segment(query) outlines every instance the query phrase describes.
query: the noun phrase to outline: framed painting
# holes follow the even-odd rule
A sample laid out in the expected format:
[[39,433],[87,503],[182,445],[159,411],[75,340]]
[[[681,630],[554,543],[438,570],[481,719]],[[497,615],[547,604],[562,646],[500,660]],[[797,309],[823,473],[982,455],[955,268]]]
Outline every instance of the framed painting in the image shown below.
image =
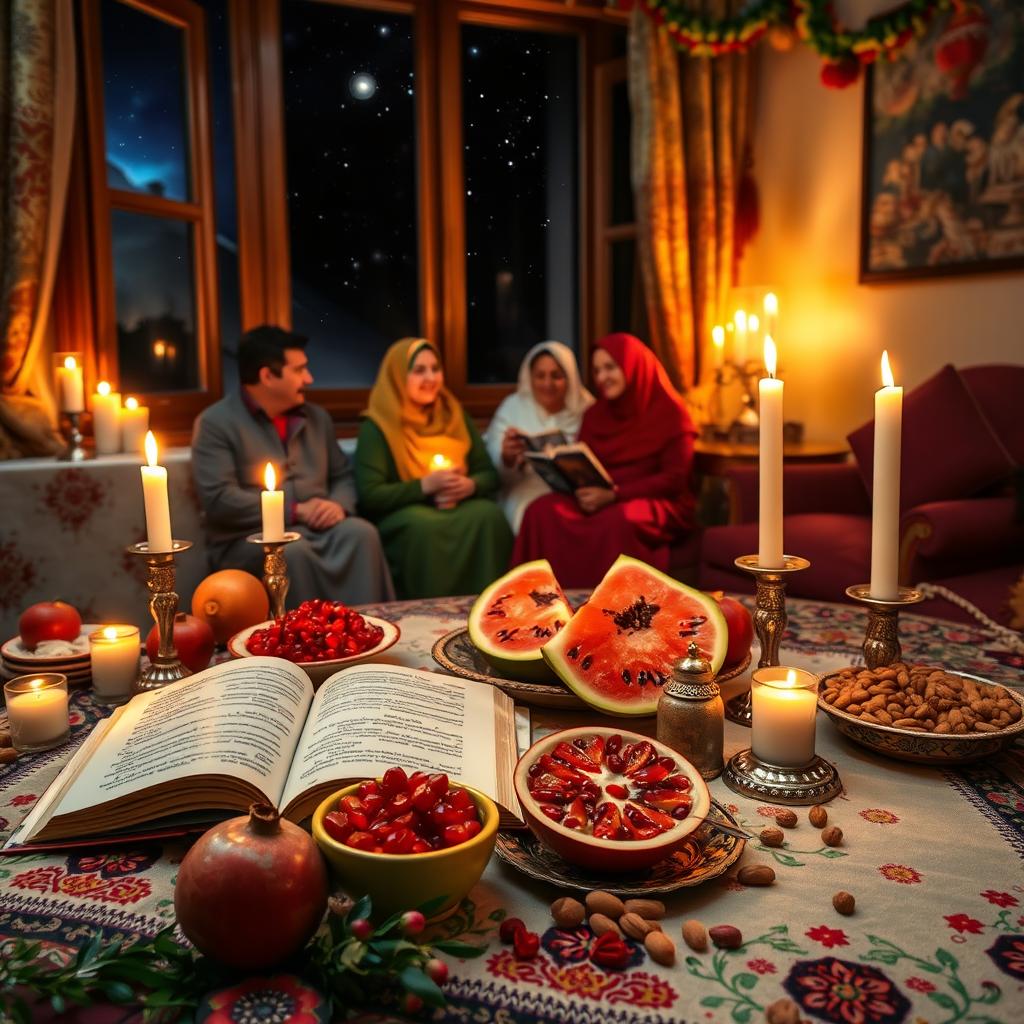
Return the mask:
[[871,282],[1024,268],[1024,4],[1017,0],[982,0],[937,16],[927,34],[909,45],[897,61],[877,63],[868,69],[865,93],[860,281]]

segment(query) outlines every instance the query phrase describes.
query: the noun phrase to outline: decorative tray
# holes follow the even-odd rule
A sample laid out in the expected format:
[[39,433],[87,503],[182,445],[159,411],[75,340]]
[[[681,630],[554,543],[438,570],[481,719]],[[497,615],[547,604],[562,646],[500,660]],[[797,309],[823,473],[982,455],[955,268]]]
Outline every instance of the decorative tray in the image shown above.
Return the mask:
[[[547,708],[581,710],[587,709],[588,705],[567,687],[557,680],[547,683],[529,683],[505,677],[496,672],[470,640],[467,628],[463,627],[452,631],[439,638],[432,647],[432,657],[444,669],[454,675],[498,687],[518,702]],[[719,683],[726,682],[742,674],[749,665],[750,655],[743,661],[716,676]]]
[[[626,898],[660,895],[699,885],[718,877],[737,861],[743,850],[746,841],[703,824],[693,832],[679,851],[641,875],[601,875],[569,863],[542,845],[530,831],[499,832],[496,847],[497,858],[516,870],[534,879],[565,889],[584,891],[601,889]],[[712,801],[708,817],[736,826],[737,820],[718,802]]]

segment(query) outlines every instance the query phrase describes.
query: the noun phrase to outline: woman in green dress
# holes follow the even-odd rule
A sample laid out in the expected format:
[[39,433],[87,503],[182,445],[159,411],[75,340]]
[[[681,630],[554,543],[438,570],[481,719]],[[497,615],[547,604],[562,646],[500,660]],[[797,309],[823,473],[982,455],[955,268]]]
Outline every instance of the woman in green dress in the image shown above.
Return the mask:
[[393,344],[384,357],[360,429],[354,461],[360,513],[377,524],[399,597],[408,598],[477,594],[506,569],[513,539],[507,521],[493,498],[498,489],[498,477],[476,427],[444,383],[438,352],[426,339],[404,338]]

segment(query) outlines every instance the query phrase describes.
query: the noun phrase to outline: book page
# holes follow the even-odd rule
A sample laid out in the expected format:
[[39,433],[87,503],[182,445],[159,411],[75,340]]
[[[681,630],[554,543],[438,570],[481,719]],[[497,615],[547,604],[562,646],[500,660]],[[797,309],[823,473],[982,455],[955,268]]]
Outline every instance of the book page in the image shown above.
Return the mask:
[[168,686],[133,698],[108,732],[99,755],[88,761],[53,811],[63,816],[163,783],[203,774],[231,776],[251,783],[275,802],[280,796],[292,755],[312,699],[312,686],[304,671],[279,659],[255,657],[224,663]]
[[496,762],[495,695],[511,703],[503,693],[489,687],[415,669],[377,665],[347,669],[329,679],[316,694],[282,797],[282,807],[287,808],[297,796],[317,785],[375,777],[392,765],[448,775],[500,800]]
[[578,443],[560,448],[551,453],[553,461],[574,489],[582,487],[613,487],[612,481],[606,470],[585,442]]

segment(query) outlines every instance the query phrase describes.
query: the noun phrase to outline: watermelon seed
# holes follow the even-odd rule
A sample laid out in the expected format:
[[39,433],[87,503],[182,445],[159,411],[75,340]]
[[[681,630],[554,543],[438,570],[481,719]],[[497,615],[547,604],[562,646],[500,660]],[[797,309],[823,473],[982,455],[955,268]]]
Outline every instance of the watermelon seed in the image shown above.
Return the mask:
[[532,626],[532,631],[535,637],[539,638],[552,636],[552,631],[546,627],[539,624]]
[[502,642],[507,642],[513,639],[513,638],[518,631],[519,627],[514,627],[510,629],[502,629],[497,632],[497,638]]
[[697,635],[698,631],[695,629],[690,629],[686,630],[680,630],[678,635],[682,638],[692,637]]
[[640,670],[638,674],[637,680],[640,686],[645,686],[648,681],[648,673],[644,670]]
[[568,652],[568,657],[574,660],[578,658],[580,652],[578,646],[571,648]]
[[603,609],[603,614],[611,616],[618,630],[630,633],[650,628],[654,617],[660,609],[659,605],[648,603],[644,595],[640,595],[638,599],[626,608],[618,612],[608,609]]
[[585,671],[589,669],[593,661],[592,656],[588,655],[584,657],[580,667]]
[[503,618],[508,616],[505,611],[498,607],[494,607],[486,613],[488,617],[498,617]]
[[632,677],[629,669],[624,669],[621,674],[624,683],[628,685],[632,684]]
[[559,595],[553,592],[540,592],[534,590],[529,593],[530,597],[538,607],[546,607],[550,605],[558,599]]

